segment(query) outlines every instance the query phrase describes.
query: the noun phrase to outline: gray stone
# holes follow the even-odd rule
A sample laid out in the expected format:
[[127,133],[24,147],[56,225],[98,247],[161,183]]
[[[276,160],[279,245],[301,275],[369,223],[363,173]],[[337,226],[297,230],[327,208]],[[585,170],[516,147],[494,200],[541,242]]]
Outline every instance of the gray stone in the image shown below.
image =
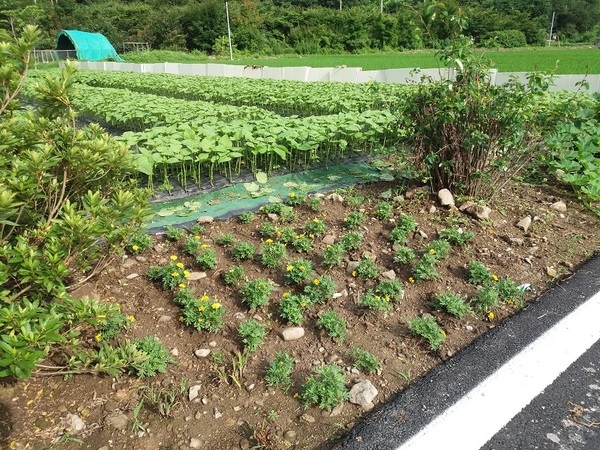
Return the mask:
[[359,262],[357,261],[349,261],[347,265],[346,272],[350,274],[358,268]]
[[342,196],[336,193],[332,193],[325,197],[328,200],[330,200],[334,202],[342,203],[344,200]]
[[373,401],[378,394],[378,391],[372,383],[368,380],[364,380],[357,383],[351,388],[350,393],[349,401],[354,404],[360,405],[364,410],[369,410],[373,408]]
[[305,331],[303,327],[291,327],[284,329],[281,334],[285,342],[286,341],[292,341],[300,339],[305,336]]
[[443,206],[454,206],[455,202],[452,193],[447,189],[441,189],[438,193],[438,199],[440,200],[440,204]]
[[192,449],[201,449],[202,447],[203,442],[200,439],[196,438],[191,438],[190,440],[189,447]]
[[139,274],[135,273],[133,273],[128,275],[127,274],[126,279],[131,280],[136,278],[139,277]]
[[546,272],[550,277],[555,278],[558,276],[558,273],[555,267],[551,266],[547,267],[546,268]]
[[127,415],[126,415],[122,413],[120,414],[112,415],[106,418],[106,424],[111,426],[116,429],[121,430],[125,429],[127,427],[128,419]]
[[289,431],[284,432],[284,438],[289,441],[293,441],[296,438],[297,434],[296,432],[292,430],[287,430]]
[[74,414],[67,414],[66,419],[67,428],[72,431],[74,432],[78,432],[84,429],[85,427],[85,423],[78,415]]
[[158,320],[158,323],[162,323],[170,321],[172,318],[171,316],[167,315],[161,315]]
[[267,216],[270,221],[275,223],[279,221],[279,217],[278,215],[273,213],[269,213]]
[[527,232],[532,222],[532,220],[531,216],[526,216],[518,222],[517,222],[516,226],[519,228],[520,228],[525,232]]
[[122,265],[123,268],[130,268],[136,265],[136,261],[133,259],[129,258],[125,260]]
[[213,415],[215,419],[218,419],[222,417],[224,415],[216,408],[214,408],[214,410]]
[[390,271],[383,272],[381,275],[385,278],[392,280],[396,279],[396,274],[394,270],[388,270]]
[[326,235],[322,240],[323,243],[327,245],[333,245],[335,242],[335,236],[331,235]]
[[201,385],[197,384],[199,385],[194,385],[189,388],[188,394],[188,398],[190,402],[196,399],[199,395],[200,389],[201,389]]
[[313,423],[316,421],[314,417],[306,413],[304,415],[303,413],[300,417],[301,420],[307,423]]
[[565,203],[562,201],[558,201],[550,205],[550,208],[557,211],[561,212],[565,212],[567,211],[567,207]]
[[189,281],[195,281],[206,278],[207,276],[208,275],[204,272],[190,272],[189,277],[186,279]]
[[429,210],[430,215],[431,214],[434,214],[437,210],[436,206],[432,205]]
[[211,216],[200,216],[196,221],[197,223],[202,224],[210,223],[214,221],[214,218]]
[[174,357],[177,357],[179,354],[179,352],[177,348],[173,348],[170,352]]
[[197,357],[201,358],[205,358],[210,354],[211,350],[209,349],[197,349],[194,353]]
[[460,206],[459,210],[479,220],[485,220],[489,219],[492,210],[488,207],[484,205],[479,205],[471,201],[469,201]]

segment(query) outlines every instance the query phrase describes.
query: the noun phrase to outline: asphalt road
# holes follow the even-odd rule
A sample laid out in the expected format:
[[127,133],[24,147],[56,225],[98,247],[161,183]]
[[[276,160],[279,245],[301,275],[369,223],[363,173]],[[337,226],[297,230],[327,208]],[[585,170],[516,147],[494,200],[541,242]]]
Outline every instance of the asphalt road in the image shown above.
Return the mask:
[[335,449],[354,450],[376,449],[421,450],[527,450],[531,449],[556,450],[600,450],[600,292],[600,257],[596,257],[579,268],[574,275],[549,291],[510,320],[496,327],[386,403],[377,407],[342,440],[336,445]]

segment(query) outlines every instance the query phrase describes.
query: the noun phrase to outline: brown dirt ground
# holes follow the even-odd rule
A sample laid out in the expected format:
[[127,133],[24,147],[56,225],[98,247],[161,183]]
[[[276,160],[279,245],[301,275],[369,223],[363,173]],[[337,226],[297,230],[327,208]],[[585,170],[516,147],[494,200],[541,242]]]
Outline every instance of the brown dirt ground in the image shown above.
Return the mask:
[[[270,307],[248,312],[235,289],[224,285],[220,274],[232,264],[227,250],[215,245],[219,255],[218,268],[207,272],[207,277],[193,282],[196,293],[206,292],[217,296],[228,311],[226,326],[218,333],[198,332],[178,322],[179,310],[172,300],[172,294],[151,283],[144,275],[151,265],[166,263],[170,254],[177,254],[194,271],[194,261],[181,253],[180,245],[156,236],[153,248],[141,256],[117,262],[73,294],[121,304],[123,314],[136,316],[135,326],[122,337],[130,339],[154,334],[171,350],[176,349],[178,356],[166,375],[140,380],[126,376],[116,379],[106,376],[78,375],[65,379],[59,376],[34,376],[25,382],[4,382],[0,387],[0,438],[9,449],[186,449],[190,448],[224,449],[256,448],[327,449],[365,414],[358,406],[346,402],[332,414],[311,407],[305,410],[295,396],[310,370],[320,364],[338,363],[345,371],[348,388],[358,380],[368,379],[380,390],[375,402],[379,405],[500,322],[519,311],[515,305],[503,304],[495,309],[492,321],[484,313],[458,319],[430,308],[431,295],[448,289],[471,296],[475,289],[467,283],[465,265],[473,258],[482,262],[500,277],[508,276],[518,284],[529,283],[535,289],[527,294],[527,301],[535,301],[538,295],[568,275],[600,247],[597,217],[583,207],[569,194],[556,187],[520,185],[502,191],[493,202],[490,220],[479,221],[460,212],[440,207],[435,196],[423,191],[395,204],[394,215],[413,214],[422,233],[411,236],[409,247],[421,249],[444,227],[459,226],[476,234],[466,247],[453,247],[448,258],[439,265],[439,280],[409,284],[410,269],[393,263],[393,248],[386,238],[394,223],[369,217],[364,226],[364,246],[346,260],[357,260],[364,250],[377,254],[377,265],[384,270],[394,269],[405,286],[405,297],[389,315],[366,314],[357,303],[357,296],[370,287],[369,283],[354,278],[342,267],[326,270],[320,266],[323,244],[318,240],[311,255],[316,272],[333,276],[339,293],[346,289],[349,295],[330,300],[327,306],[339,312],[348,321],[349,333],[343,342],[335,342],[314,326],[319,307],[312,309],[303,324],[307,334],[299,341],[285,342],[279,333],[287,325],[277,317],[277,304],[284,290],[283,269],[267,270],[255,262],[244,263],[249,278],[268,277],[276,284]],[[243,349],[235,331],[241,317],[257,315],[270,329],[264,344],[248,359],[240,388],[218,376],[214,357],[198,358],[193,351],[208,347],[213,354],[221,352],[228,369],[235,354]],[[138,405],[142,385],[176,390],[183,379],[202,386],[197,400],[190,402],[185,394],[179,397],[170,417],[164,418],[146,403],[137,416],[145,431],[133,431],[134,408]],[[208,223],[202,240],[209,244],[223,233],[233,233],[239,241],[262,242],[258,229],[267,216],[259,215],[247,226],[236,218]],[[430,351],[424,342],[410,335],[405,320],[427,313],[434,315],[448,336],[437,352]],[[264,384],[264,370],[276,352],[285,351],[294,357],[293,385],[287,394]],[[384,362],[379,374],[352,373],[348,349],[353,346],[364,348]],[[352,209],[346,204],[325,201],[322,213],[330,233],[338,237],[344,233],[343,218]],[[360,207],[369,213],[383,191],[398,187],[387,182],[354,187],[343,194],[346,199],[362,194],[367,199]],[[68,432],[66,414],[77,414],[86,424],[81,432]],[[123,431],[106,424],[107,417],[123,413],[130,419]],[[305,206],[295,208],[299,219],[292,224],[299,228],[316,214]],[[527,214],[535,218],[527,234],[514,225]],[[558,199],[568,204],[564,213],[549,208]],[[289,251],[289,258],[305,257]],[[523,239],[519,246],[509,238]]]

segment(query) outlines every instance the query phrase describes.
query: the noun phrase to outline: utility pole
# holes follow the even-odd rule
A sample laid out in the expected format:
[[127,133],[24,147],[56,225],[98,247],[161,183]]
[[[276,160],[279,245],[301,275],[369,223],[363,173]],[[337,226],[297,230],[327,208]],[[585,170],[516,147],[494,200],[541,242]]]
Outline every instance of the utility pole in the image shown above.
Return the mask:
[[551,45],[553,34],[553,29],[555,17],[555,11],[553,11],[552,16],[550,31],[549,30],[548,46],[552,46]]
[[233,60],[232,45],[231,32],[229,15],[228,2],[228,1],[225,2],[226,10],[227,25],[228,35],[228,39],[230,56],[230,60]]

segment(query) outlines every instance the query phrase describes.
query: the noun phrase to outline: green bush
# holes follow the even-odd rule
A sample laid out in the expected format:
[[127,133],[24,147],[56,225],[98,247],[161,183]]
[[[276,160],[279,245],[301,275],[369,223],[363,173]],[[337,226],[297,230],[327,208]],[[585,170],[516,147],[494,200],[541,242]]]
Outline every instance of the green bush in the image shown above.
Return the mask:
[[301,389],[300,398],[301,402],[307,407],[314,404],[319,406],[319,408],[330,410],[343,401],[350,397],[345,385],[345,376],[341,368],[335,365],[327,365],[314,369],[312,374],[306,380]]
[[519,30],[512,29],[508,30],[499,30],[488,33],[484,35],[483,40],[487,47],[495,47],[508,48],[525,47],[527,43],[525,34]]

